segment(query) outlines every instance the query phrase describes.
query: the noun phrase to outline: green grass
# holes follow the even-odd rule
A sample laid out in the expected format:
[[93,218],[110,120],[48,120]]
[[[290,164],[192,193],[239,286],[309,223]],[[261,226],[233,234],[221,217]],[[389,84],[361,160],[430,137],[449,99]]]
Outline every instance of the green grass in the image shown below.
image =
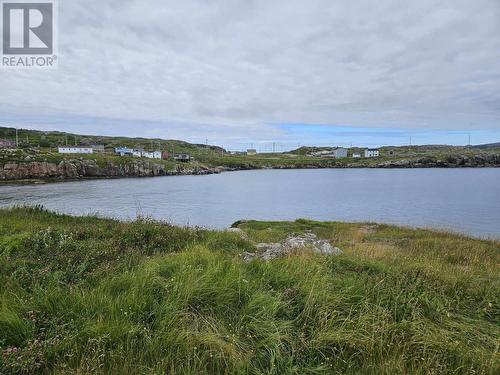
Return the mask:
[[498,374],[500,370],[498,353],[500,305],[500,243],[451,234],[370,224],[323,223],[304,220],[293,222],[247,222],[239,225],[253,241],[279,241],[289,234],[311,230],[344,250],[344,255],[336,257],[319,256],[305,251],[267,263],[260,260],[244,263],[239,255],[245,251],[254,251],[254,244],[233,233],[180,228],[144,219],[134,222],[122,222],[92,217],[77,218],[53,214],[40,209],[17,208],[0,212],[0,374],[385,374]]

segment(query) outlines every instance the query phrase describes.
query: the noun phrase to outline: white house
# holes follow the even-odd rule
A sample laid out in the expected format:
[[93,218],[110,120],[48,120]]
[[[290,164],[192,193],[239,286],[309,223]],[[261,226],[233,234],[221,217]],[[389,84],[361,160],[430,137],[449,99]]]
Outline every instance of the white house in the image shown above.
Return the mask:
[[148,152],[150,151],[145,151],[142,149],[132,149],[125,147],[119,147],[115,149],[116,153],[122,155],[120,156],[130,155],[136,157],[141,157],[155,159],[162,159],[162,152],[160,151],[156,151]]
[[62,146],[58,147],[58,152],[62,154],[93,154],[93,150],[92,147],[88,146]]
[[365,158],[379,157],[380,155],[379,149],[366,149],[365,152]]
[[357,153],[355,153],[351,156],[354,158],[361,158],[361,154]]
[[147,151],[143,151],[141,156],[147,158],[156,159],[160,159],[162,158],[162,154],[161,151],[155,151],[149,152]]

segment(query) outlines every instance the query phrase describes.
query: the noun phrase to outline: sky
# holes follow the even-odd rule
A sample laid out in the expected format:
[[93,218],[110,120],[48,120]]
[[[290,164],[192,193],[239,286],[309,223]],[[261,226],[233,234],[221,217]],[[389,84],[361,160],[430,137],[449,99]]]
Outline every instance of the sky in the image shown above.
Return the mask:
[[500,0],[343,1],[327,0],[106,0],[59,1],[58,28],[58,68],[53,70],[0,70],[0,125],[91,134],[156,137],[222,145],[235,150],[253,147],[261,149],[288,149],[300,145],[365,146],[400,145],[413,144],[467,144],[470,135],[472,144],[500,142]]

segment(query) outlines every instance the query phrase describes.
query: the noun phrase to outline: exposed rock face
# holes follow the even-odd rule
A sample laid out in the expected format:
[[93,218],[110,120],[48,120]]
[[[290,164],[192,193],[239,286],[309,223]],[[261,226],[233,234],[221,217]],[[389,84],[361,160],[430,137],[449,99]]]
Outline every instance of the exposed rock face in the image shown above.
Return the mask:
[[46,162],[8,162],[0,166],[0,180],[44,179],[71,179],[86,178],[109,177],[139,177],[156,176],[179,175],[196,175],[220,173],[224,170],[220,167],[216,168],[200,168],[167,170],[164,165],[142,160],[135,160],[131,162],[117,164],[109,160],[105,165],[99,165],[95,160],[72,159],[61,161],[59,164]]
[[326,255],[340,255],[343,253],[341,249],[332,246],[328,240],[319,240],[315,234],[311,232],[307,232],[301,235],[295,235],[289,236],[286,240],[281,243],[262,243],[255,245],[259,251],[258,253],[250,253],[246,252],[242,254],[243,260],[248,262],[255,258],[259,258],[267,261],[288,255],[300,249],[309,249],[316,253]]
[[0,166],[0,179],[7,180],[27,179],[32,178],[53,178],[58,176],[59,174],[58,166],[54,163],[40,162],[18,163],[13,162],[2,165],[4,166]]
[[463,155],[451,155],[442,159],[438,159],[434,157],[424,157],[414,160],[397,160],[384,162],[371,166],[375,168],[447,168],[470,167],[500,167],[500,155],[496,154],[482,154],[471,157]]
[[[112,177],[135,177],[181,175],[200,175],[220,173],[226,171],[265,168],[269,167],[256,166],[244,164],[234,168],[220,166],[211,168],[199,167],[188,169],[186,165],[174,170],[167,170],[163,164],[142,160],[129,160],[118,163],[109,160],[105,165],[99,164],[94,160],[75,159],[65,160],[59,163],[42,162],[32,161],[27,157],[21,162],[6,162],[0,165],[0,180],[45,179],[66,179]],[[451,155],[441,159],[433,157],[424,157],[414,160],[393,160],[372,164],[357,163],[353,164],[337,164],[321,166],[313,165],[301,165],[297,166],[293,164],[281,165],[272,165],[276,169],[309,168],[307,169],[332,167],[340,168],[430,168],[489,167],[500,167],[500,154],[489,154],[485,153],[471,157],[463,155]]]

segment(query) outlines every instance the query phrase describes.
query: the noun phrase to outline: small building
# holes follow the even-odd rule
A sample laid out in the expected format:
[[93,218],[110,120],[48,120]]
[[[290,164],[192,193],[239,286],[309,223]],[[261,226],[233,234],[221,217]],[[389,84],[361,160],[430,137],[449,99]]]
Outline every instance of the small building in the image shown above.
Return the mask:
[[339,147],[337,147],[333,149],[331,155],[335,158],[347,158],[348,154],[348,150],[345,148]]
[[365,153],[365,158],[369,158],[378,157],[380,156],[380,152],[379,149],[366,149],[364,155]]
[[257,155],[257,150],[255,149],[247,149],[247,155],[251,156],[256,155]]
[[59,146],[58,148],[58,152],[62,154],[91,154],[94,152],[93,151],[92,147],[88,146]]
[[141,154],[142,157],[147,158],[156,159],[160,159],[162,158],[162,154],[161,151],[142,151]]
[[361,158],[361,154],[357,153],[355,153],[351,156],[354,158]]
[[142,157],[142,155],[144,151],[143,149],[133,149],[132,152],[132,156],[137,157]]
[[89,147],[91,147],[94,153],[104,153],[105,151],[105,146],[103,145],[92,145]]
[[180,162],[187,162],[191,161],[191,158],[189,154],[176,154],[178,155],[174,155],[174,160]]
[[169,155],[168,151],[163,151],[161,154],[161,159],[163,160],[167,160],[169,159]]
[[121,156],[128,156],[126,155],[132,156],[134,150],[126,147],[119,147],[115,148],[115,153],[119,154]]

